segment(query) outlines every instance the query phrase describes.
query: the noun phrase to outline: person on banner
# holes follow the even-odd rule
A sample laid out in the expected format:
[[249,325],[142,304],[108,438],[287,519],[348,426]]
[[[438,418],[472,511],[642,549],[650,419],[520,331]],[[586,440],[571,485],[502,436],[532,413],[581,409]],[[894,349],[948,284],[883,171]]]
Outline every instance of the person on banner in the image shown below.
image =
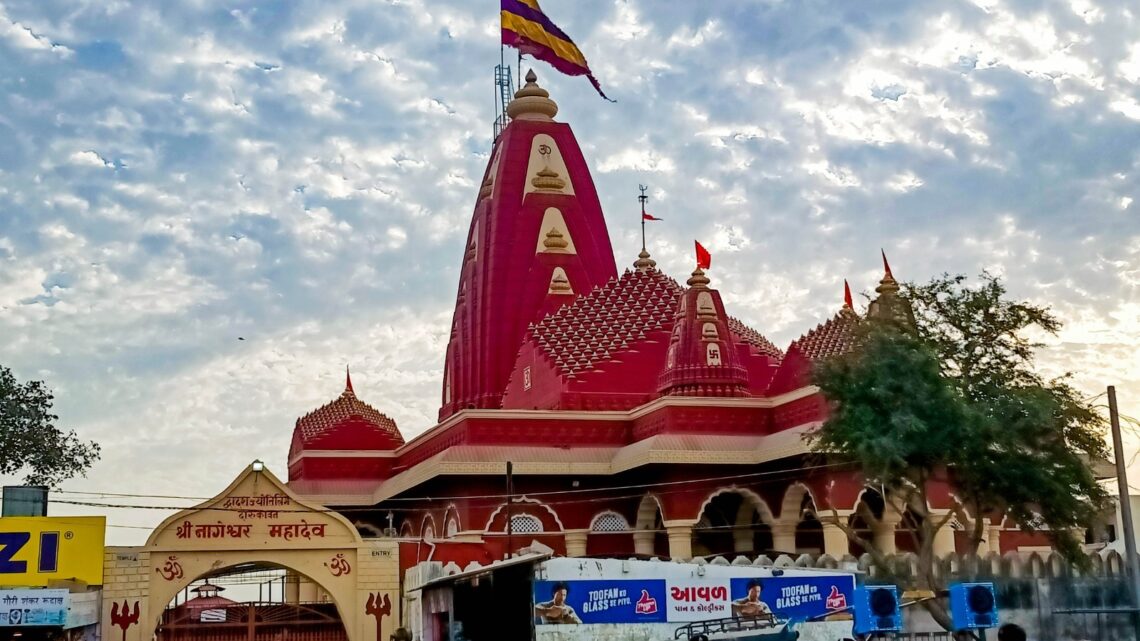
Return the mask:
[[572,607],[566,603],[569,588],[567,584],[559,582],[554,584],[552,591],[551,600],[543,603],[536,604],[535,609],[536,616],[540,619],[541,623],[550,624],[581,624],[582,622]]
[[774,615],[768,605],[760,599],[762,590],[760,579],[753,579],[747,583],[747,592],[745,596],[732,602],[731,606],[733,615],[737,617],[766,617],[770,618]]

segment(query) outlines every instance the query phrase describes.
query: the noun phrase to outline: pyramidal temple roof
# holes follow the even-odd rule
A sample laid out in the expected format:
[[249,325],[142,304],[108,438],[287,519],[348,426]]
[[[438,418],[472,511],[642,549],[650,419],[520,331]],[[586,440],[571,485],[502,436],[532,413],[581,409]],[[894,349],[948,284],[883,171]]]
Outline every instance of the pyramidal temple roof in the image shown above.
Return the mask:
[[853,331],[859,319],[855,312],[849,307],[845,307],[830,319],[809,331],[794,341],[789,349],[796,348],[805,356],[812,360],[823,359],[845,353],[851,348]]
[[646,332],[662,329],[672,323],[682,287],[675,281],[656,270],[634,271],[627,270],[620,278],[614,279],[530,326],[530,335],[563,374],[571,374],[611,359],[645,337]]
[[357,398],[354,392],[350,377],[346,376],[346,388],[338,398],[297,419],[295,431],[300,437],[303,443],[308,444],[334,431],[343,425],[362,421],[391,440],[394,447],[402,445],[404,440],[397,427],[395,421]]
[[731,332],[739,341],[749,345],[759,353],[769,356],[778,361],[782,359],[784,355],[780,349],[765,337],[757,331],[747,326],[741,321],[734,317],[730,316],[727,319],[728,328]]
[[[614,279],[532,324],[528,327],[530,336],[562,374],[572,374],[616,358],[622,353],[631,350],[652,331],[661,330],[671,331],[676,318],[678,305],[685,288],[672,278],[652,267],[647,269],[626,270],[620,278]],[[727,317],[727,325],[734,341],[748,345],[754,352],[768,356],[778,362],[784,354],[764,336],[734,317]]]

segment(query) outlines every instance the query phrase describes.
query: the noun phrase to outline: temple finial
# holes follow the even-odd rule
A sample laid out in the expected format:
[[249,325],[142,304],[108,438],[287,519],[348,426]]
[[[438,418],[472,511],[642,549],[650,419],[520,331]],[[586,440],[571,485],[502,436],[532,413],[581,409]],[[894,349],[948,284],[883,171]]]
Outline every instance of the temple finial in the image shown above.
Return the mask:
[[697,267],[692,273],[690,277],[685,283],[692,288],[707,288],[711,281],[700,267]]
[[344,393],[349,394],[355,396],[354,391],[351,379],[350,370],[348,365],[346,365],[346,385]]
[[637,260],[632,264],[638,271],[647,272],[656,268],[656,261],[651,258],[649,252],[643,248],[639,254]]
[[526,76],[526,84],[515,93],[514,98],[506,106],[507,115],[512,119],[551,121],[558,111],[558,105],[549,97],[549,93],[537,84],[537,77],[531,69]]
[[893,275],[884,250],[881,251],[884,269],[884,275],[875,291],[880,294],[896,294],[899,290],[899,286]]

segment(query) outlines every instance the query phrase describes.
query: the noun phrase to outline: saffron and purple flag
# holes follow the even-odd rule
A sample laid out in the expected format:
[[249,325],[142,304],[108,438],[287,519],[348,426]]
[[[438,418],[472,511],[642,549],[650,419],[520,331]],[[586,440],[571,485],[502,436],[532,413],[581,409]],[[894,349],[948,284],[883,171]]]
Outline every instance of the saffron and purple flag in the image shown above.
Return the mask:
[[572,40],[542,12],[537,0],[501,0],[501,20],[502,44],[518,49],[522,53],[546,62],[562,73],[573,76],[585,75],[604,99],[610,100],[602,91],[597,80],[593,75],[584,56]]

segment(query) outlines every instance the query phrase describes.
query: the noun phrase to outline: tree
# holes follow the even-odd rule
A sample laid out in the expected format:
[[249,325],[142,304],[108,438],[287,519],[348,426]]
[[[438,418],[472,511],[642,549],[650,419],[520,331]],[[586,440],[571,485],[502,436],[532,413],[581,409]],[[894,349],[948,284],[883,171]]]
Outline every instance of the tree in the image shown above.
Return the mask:
[[[1006,300],[1006,290],[999,279],[983,273],[979,287],[968,287],[963,276],[943,276],[923,285],[906,284],[891,313],[869,317],[858,326],[852,351],[817,365],[812,377],[832,406],[828,420],[811,436],[815,452],[856,462],[868,484],[884,491],[885,509],[896,511],[914,533],[918,559],[917,588],[938,590],[933,547],[936,531],[947,526],[952,515],[932,512],[928,495],[932,482],[946,482],[972,518],[968,553],[975,554],[985,535],[985,516],[1004,515],[1023,530],[1044,532],[1059,551],[1074,564],[1084,561],[1074,531],[1091,523],[1107,505],[1108,497],[1090,466],[1107,458],[1103,419],[1064,379],[1045,379],[1035,370],[1035,355],[1041,345],[1027,338],[1031,332],[1057,333],[1061,324],[1047,308]],[[845,522],[836,523],[882,566],[886,556]],[[938,622],[949,629],[949,616],[942,601],[927,601],[927,608]],[[909,306],[908,313],[898,313],[898,304]]]
[[0,474],[15,475],[26,470],[25,483],[32,485],[44,485],[56,488],[62,481],[77,475],[83,475],[99,457],[100,449],[96,442],[81,442],[74,431],[64,433],[54,423],[59,418],[52,413],[53,395],[42,381],[31,381],[21,384],[7,367],[0,366]]

